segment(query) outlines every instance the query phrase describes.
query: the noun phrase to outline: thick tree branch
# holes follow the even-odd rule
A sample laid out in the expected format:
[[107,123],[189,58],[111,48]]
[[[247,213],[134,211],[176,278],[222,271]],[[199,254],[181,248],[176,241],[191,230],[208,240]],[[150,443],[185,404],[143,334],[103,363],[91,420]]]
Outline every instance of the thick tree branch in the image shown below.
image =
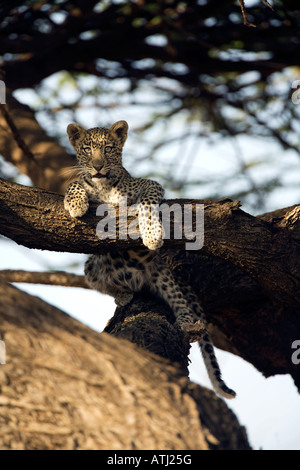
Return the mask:
[[[197,252],[185,250],[185,240],[165,240],[165,246],[160,252],[177,277],[191,284],[203,304],[212,328],[213,339],[216,345],[239,355],[252,363],[267,376],[279,373],[290,373],[299,387],[300,383],[299,368],[291,362],[291,343],[300,337],[299,295],[300,263],[299,224],[299,205],[259,217],[253,217],[241,210],[237,202],[224,200],[215,202],[205,200],[205,240],[203,248]],[[140,246],[141,240],[98,240],[95,231],[100,218],[95,216],[96,206],[92,206],[87,215],[80,219],[73,220],[63,208],[62,196],[37,189],[14,184],[2,180],[0,187],[0,208],[2,216],[0,222],[0,233],[27,247],[59,251],[87,253],[100,253],[104,251]],[[117,328],[123,330],[122,324],[129,310],[121,313]],[[177,204],[194,204],[201,201],[176,200]],[[171,205],[174,201],[168,200],[166,204]]]
[[[228,261],[244,270],[260,283],[267,292],[288,305],[295,306],[300,305],[300,245],[296,235],[299,230],[299,207],[295,206],[287,215],[278,222],[269,223],[259,218],[251,216],[239,209],[239,203],[227,200],[216,202],[206,201],[205,209],[204,234],[205,240],[201,253],[216,256]],[[87,215],[80,219],[72,219],[63,207],[62,197],[56,194],[11,183],[1,180],[0,193],[0,206],[1,210],[0,233],[22,245],[32,248],[81,253],[97,253],[111,249],[127,248],[141,245],[141,240],[134,240],[130,238],[123,240],[99,240],[96,234],[96,227],[101,218],[94,216],[97,205],[91,206]],[[183,249],[188,239],[173,239],[169,240],[165,240],[165,247]],[[170,206],[174,203],[182,205],[187,204],[194,205],[205,201],[188,200],[170,200],[165,202]],[[117,221],[117,234],[119,228],[124,232],[124,226],[120,228]],[[192,228],[196,232],[195,219]]]

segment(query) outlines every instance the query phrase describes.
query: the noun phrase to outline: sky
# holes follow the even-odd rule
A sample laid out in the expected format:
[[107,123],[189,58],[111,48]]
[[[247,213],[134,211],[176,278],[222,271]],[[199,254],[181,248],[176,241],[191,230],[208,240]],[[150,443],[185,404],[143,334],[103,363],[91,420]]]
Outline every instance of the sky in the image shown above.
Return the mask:
[[[250,364],[232,354],[217,350],[217,355],[225,382],[237,392],[237,398],[227,401],[228,405],[238,417],[240,424],[246,427],[250,444],[254,449],[273,450],[300,450],[300,396],[290,376],[277,376],[266,379]],[[114,313],[115,307],[113,299],[91,290],[24,284],[19,284],[18,287],[49,302],[100,333]],[[0,240],[0,269],[49,270],[47,269],[66,270],[82,274],[86,256],[63,253],[44,252],[27,249],[7,240]],[[235,157],[229,142],[225,140],[212,149],[205,141],[200,148],[201,158],[197,159],[195,170],[202,174],[214,174],[215,169],[230,173],[230,166]],[[240,143],[245,160],[255,157],[259,158],[263,155],[274,156],[279,150],[277,144],[260,142],[253,146],[253,140],[241,136]],[[197,345],[193,345],[191,352],[190,378],[195,382],[211,388],[200,352]],[[288,179],[284,188],[279,188],[268,202],[269,210],[295,204],[299,199],[299,192],[289,189]],[[300,158],[294,153],[286,153],[284,161],[279,162],[283,169],[285,164],[295,169],[289,178],[299,178],[300,170]],[[273,172],[272,166],[267,158],[265,167],[253,168],[257,173],[256,177],[266,176],[266,172]],[[136,117],[132,111],[125,111],[122,119],[128,120],[130,127],[134,128]],[[29,104],[33,94],[23,91],[18,93],[18,98]],[[86,117],[88,127],[95,125],[90,113]],[[201,187],[191,197],[203,198]],[[96,312],[95,305],[101,305],[101,311]],[[26,184],[27,180],[23,178],[20,182]],[[67,122],[62,124],[65,130]],[[125,147],[125,165],[126,163],[126,145]],[[224,198],[227,195],[224,188]],[[115,121],[120,118],[117,114]],[[247,204],[243,208],[247,211]]]

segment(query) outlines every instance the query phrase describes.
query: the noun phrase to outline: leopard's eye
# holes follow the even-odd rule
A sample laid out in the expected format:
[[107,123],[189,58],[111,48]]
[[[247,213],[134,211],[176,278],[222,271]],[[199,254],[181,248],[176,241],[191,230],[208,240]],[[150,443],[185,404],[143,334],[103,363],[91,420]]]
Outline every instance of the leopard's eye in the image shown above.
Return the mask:
[[83,151],[86,155],[90,155],[92,152],[92,151],[91,147],[83,147]]
[[111,152],[112,151],[112,147],[110,146],[106,146],[105,149],[105,153],[107,154]]

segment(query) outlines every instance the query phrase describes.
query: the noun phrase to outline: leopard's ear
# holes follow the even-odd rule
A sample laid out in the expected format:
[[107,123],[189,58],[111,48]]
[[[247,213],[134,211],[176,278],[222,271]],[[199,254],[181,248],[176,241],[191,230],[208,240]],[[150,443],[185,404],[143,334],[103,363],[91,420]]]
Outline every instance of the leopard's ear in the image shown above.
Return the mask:
[[112,125],[109,129],[110,133],[117,139],[122,146],[122,148],[127,138],[128,125],[126,121],[122,120],[120,121],[118,121]]
[[67,132],[69,137],[69,141],[75,150],[78,145],[78,144],[86,135],[86,130],[81,126],[77,124],[69,124],[67,128]]

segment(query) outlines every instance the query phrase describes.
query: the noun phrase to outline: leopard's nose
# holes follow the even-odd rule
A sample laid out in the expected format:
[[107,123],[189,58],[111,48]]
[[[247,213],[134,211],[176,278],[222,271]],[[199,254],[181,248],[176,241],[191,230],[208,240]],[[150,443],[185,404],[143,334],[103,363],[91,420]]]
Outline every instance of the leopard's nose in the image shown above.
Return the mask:
[[102,164],[98,162],[94,162],[93,164],[93,168],[98,172],[100,172],[103,167],[103,166]]

